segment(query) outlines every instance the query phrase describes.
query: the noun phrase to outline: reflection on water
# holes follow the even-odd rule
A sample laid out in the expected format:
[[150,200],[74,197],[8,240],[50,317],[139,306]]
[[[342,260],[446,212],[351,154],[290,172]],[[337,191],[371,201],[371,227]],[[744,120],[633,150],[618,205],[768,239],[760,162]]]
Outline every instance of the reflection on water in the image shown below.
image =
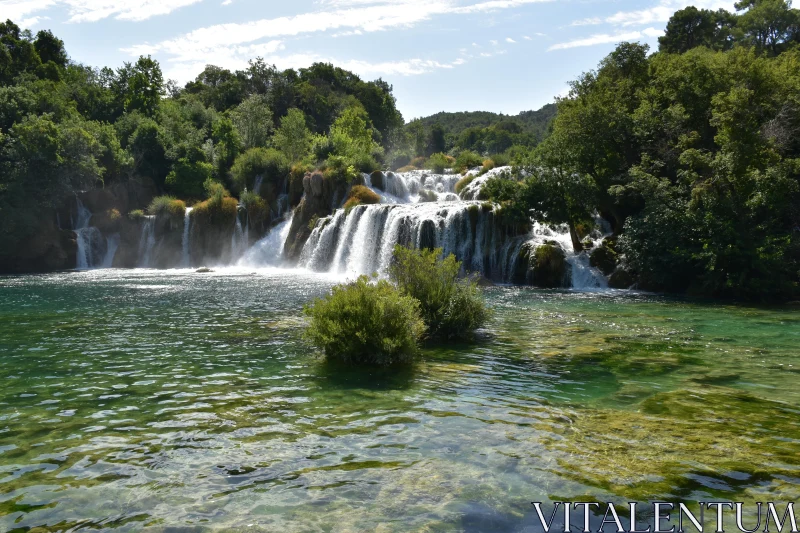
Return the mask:
[[320,361],[302,341],[301,306],[329,289],[334,279],[294,271],[225,270],[214,273],[135,271],[96,271],[0,279],[0,531],[58,531],[86,528],[126,531],[152,530],[387,531],[521,531],[535,522],[531,500],[720,499],[787,501],[800,499],[800,312],[701,304],[619,292],[572,293],[501,287],[486,292],[496,314],[481,342],[474,346],[430,345],[414,368],[398,371],[343,368]]

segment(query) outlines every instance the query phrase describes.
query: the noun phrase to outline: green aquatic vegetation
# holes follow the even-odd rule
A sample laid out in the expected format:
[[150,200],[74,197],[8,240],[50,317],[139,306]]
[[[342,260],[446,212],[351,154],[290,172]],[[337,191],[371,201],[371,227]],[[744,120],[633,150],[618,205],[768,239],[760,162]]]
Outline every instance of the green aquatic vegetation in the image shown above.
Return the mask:
[[[705,490],[726,497],[746,497],[740,485],[749,486],[755,479],[767,484],[778,483],[782,476],[791,476],[800,466],[800,459],[792,442],[800,437],[800,424],[789,405],[760,399],[742,391],[717,387],[704,387],[656,394],[642,401],[636,410],[576,410],[565,413],[571,422],[567,425],[550,425],[553,436],[545,439],[547,446],[566,454],[559,462],[571,479],[638,501],[689,497],[694,491]],[[697,475],[720,481],[717,490],[698,480]]]

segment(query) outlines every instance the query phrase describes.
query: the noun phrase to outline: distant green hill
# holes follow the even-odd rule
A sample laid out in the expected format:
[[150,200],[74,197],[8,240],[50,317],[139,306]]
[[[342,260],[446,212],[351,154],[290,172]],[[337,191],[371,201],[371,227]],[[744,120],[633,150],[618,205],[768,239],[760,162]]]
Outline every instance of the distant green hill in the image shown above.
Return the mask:
[[464,130],[475,127],[480,128],[485,128],[503,121],[511,121],[519,123],[525,132],[534,134],[541,140],[550,122],[556,114],[557,108],[555,104],[548,104],[537,111],[524,111],[517,115],[507,115],[485,111],[463,112],[442,112],[420,119],[426,130],[437,123],[441,125],[447,134],[457,138]]

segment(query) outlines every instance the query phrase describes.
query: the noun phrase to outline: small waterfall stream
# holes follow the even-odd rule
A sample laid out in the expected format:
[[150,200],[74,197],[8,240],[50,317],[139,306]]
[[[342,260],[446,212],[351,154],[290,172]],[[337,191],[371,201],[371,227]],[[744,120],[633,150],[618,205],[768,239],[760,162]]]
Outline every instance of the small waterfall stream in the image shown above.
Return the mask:
[[[77,249],[76,254],[76,270],[86,270],[96,268],[110,268],[113,263],[114,256],[119,245],[120,238],[118,234],[111,235],[104,239],[99,229],[90,225],[92,214],[85,206],[77,196],[76,199],[76,216],[71,216],[71,223],[76,236]],[[57,222],[60,224],[60,217]]]
[[155,234],[155,216],[146,216],[143,223],[138,252],[139,260],[137,266],[140,268],[151,268],[152,253],[156,243]]
[[285,220],[275,227],[263,238],[254,244],[237,262],[237,266],[257,267],[270,266],[279,266],[283,260],[283,254],[284,244],[288,236],[292,221],[292,215],[286,220]]
[[181,262],[183,267],[187,268],[191,266],[191,219],[190,215],[193,209],[192,207],[187,207],[185,212],[182,239],[181,246],[182,244],[182,258]]

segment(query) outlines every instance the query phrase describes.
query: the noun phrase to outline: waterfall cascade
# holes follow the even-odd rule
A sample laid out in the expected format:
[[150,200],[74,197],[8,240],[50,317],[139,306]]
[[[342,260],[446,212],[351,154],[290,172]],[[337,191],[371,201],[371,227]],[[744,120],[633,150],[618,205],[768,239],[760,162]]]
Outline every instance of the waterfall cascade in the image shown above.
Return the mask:
[[[311,270],[345,274],[349,276],[386,272],[396,244],[413,247],[440,247],[445,254],[454,254],[467,271],[481,272],[485,276],[498,282],[511,282],[522,247],[528,242],[533,248],[554,240],[563,250],[570,269],[573,287],[581,289],[607,287],[604,275],[589,265],[588,253],[574,253],[567,226],[552,228],[535,222],[528,235],[507,234],[496,221],[494,207],[479,201],[481,187],[488,179],[510,170],[505,167],[492,170],[483,176],[476,176],[477,171],[470,171],[475,178],[462,192],[463,199],[454,193],[455,184],[462,178],[458,175],[438,175],[423,171],[385,174],[380,185],[365,177],[366,184],[382,197],[382,204],[357,206],[348,212],[340,208],[331,216],[318,221],[301,253],[299,265]],[[593,238],[603,239],[599,231]]]
[[[347,210],[340,208],[346,198],[332,197],[332,214],[317,220],[299,255],[298,266],[314,271],[339,274],[351,277],[363,274],[385,273],[390,265],[394,247],[398,244],[415,248],[442,248],[445,254],[454,254],[466,271],[477,272],[494,281],[505,283],[536,282],[541,266],[533,261],[533,251],[543,245],[556,246],[563,251],[560,267],[573,288],[586,289],[607,287],[607,280],[599,270],[591,266],[588,252],[575,253],[567,226],[555,227],[533,222],[529,233],[521,234],[505,227],[499,220],[499,208],[481,199],[481,189],[487,180],[508,172],[508,166],[478,176],[478,169],[468,172],[471,181],[456,194],[455,189],[462,176],[454,174],[437,174],[420,170],[403,173],[378,173],[364,176],[364,183],[381,198],[380,204],[359,205]],[[244,205],[239,205],[235,223],[216,236],[192,219],[192,208],[186,208],[182,229],[178,222],[174,232],[163,228],[152,215],[142,220],[137,251],[134,239],[128,247],[138,253],[129,264],[148,269],[156,264],[188,268],[196,261],[211,260],[244,267],[285,266],[284,250],[294,216],[285,192],[278,197],[270,210],[274,227],[260,240],[251,246],[249,215]],[[79,203],[75,225],[78,238],[78,267],[110,266],[119,242],[119,235],[104,240],[98,229],[88,226],[92,214]],[[588,247],[598,246],[609,231],[599,216]],[[205,242],[222,242],[221,253],[216,256],[204,255]],[[261,188],[261,179],[256,179],[254,190]],[[193,240],[198,248],[193,252]]]
[[184,268],[191,267],[191,213],[194,208],[188,207],[185,212],[182,239],[181,243],[182,247],[181,263]]
[[152,253],[156,243],[155,234],[155,216],[146,216],[143,223],[139,246],[138,254],[139,260],[137,266],[141,268],[151,268]]
[[[76,236],[77,249],[76,256],[76,269],[83,270],[95,268],[110,268],[113,263],[114,256],[118,247],[120,239],[118,234],[111,235],[104,239],[99,229],[90,225],[92,214],[76,196],[76,216],[71,217],[72,226]],[[58,222],[60,226],[60,217]]]

